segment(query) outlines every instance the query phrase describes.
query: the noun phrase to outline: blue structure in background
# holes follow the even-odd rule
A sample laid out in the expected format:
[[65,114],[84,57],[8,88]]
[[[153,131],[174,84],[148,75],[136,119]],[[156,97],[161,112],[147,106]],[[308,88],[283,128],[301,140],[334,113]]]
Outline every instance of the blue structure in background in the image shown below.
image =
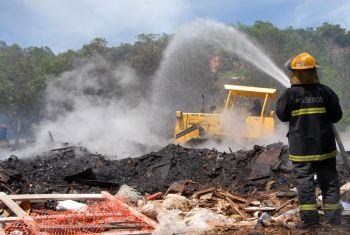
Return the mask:
[[7,140],[8,130],[7,126],[5,125],[7,122],[7,118],[5,114],[1,113],[0,114],[0,141]]
[[0,141],[5,140],[7,140],[7,127],[4,125],[0,125]]

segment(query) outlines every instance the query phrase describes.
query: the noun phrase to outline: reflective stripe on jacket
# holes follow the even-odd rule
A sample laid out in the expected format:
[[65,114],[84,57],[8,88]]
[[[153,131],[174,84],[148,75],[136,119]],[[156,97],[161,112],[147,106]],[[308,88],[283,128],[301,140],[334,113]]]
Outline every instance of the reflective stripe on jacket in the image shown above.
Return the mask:
[[289,131],[287,135],[289,144],[289,159],[296,162],[302,162],[321,161],[336,156],[336,146],[331,124],[337,122],[342,118],[342,112],[337,95],[328,87],[322,84],[299,84],[287,89],[280,97],[277,102],[276,109],[276,113],[279,119],[284,122],[289,121]]

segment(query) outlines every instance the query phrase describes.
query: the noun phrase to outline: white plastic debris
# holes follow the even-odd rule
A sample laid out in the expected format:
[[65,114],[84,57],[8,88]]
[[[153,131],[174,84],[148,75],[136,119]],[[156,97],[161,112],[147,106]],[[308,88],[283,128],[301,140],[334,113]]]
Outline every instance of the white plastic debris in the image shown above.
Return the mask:
[[165,210],[157,206],[150,202],[148,202],[148,203],[142,206],[141,209],[141,213],[145,214],[147,216],[153,219],[157,219],[158,214],[163,211]]
[[183,219],[178,215],[171,211],[167,210],[162,211],[158,214],[157,218],[159,223],[159,225],[153,233],[153,235],[174,234],[202,234],[206,231],[211,229],[207,222],[212,221],[226,221],[225,216],[217,214],[208,209],[204,208],[195,208],[186,214],[185,218]]
[[342,195],[347,192],[350,191],[350,182],[347,182],[347,183],[341,186],[340,190],[340,194]]
[[189,204],[190,200],[185,197],[175,194],[168,194],[162,204],[162,207],[168,209],[180,209],[185,207]]
[[261,204],[261,202],[256,200],[249,203],[253,206],[260,206]]
[[211,229],[207,222],[212,221],[224,221],[226,220],[225,216],[217,214],[206,208],[194,208],[186,214],[185,220],[187,221],[186,224],[187,225],[189,230],[192,231],[206,231]]
[[157,219],[159,223],[159,224],[152,234],[153,235],[175,234],[184,234],[188,232],[188,228],[186,224],[181,218],[180,216],[175,214],[168,210],[164,210],[158,214]]
[[350,210],[350,203],[349,202],[341,201],[340,202],[341,204],[345,211],[346,210]]
[[59,201],[57,207],[56,205],[56,209],[61,211],[68,210],[85,210],[87,206],[86,204],[77,202],[72,200],[66,200],[62,201]]
[[141,208],[145,205],[146,205],[147,202],[144,200],[138,200],[137,203],[137,207],[140,208]]
[[117,193],[116,192],[116,196],[120,196],[125,198],[129,201],[136,204],[139,200],[143,200],[144,199],[138,191],[137,193],[137,190],[125,184],[123,184],[119,189]]
[[283,221],[284,219],[291,218],[295,217],[298,212],[298,209],[293,209],[288,211],[287,211],[284,213],[276,217],[274,217],[274,220],[279,221]]

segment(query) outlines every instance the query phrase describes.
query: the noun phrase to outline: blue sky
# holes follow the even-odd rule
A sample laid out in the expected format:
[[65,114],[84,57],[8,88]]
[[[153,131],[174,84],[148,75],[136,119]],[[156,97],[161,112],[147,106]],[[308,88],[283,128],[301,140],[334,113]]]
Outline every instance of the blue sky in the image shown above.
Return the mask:
[[97,36],[106,38],[110,45],[118,45],[122,42],[133,42],[139,33],[172,33],[181,25],[197,18],[206,18],[226,23],[235,23],[239,22],[250,25],[259,20],[266,20],[281,28],[292,26],[297,28],[316,27],[325,22],[339,24],[346,29],[350,29],[350,1],[343,0],[223,0],[0,0],[0,39],[9,44],[16,43],[23,47],[34,46],[48,46],[56,52],[79,48]]

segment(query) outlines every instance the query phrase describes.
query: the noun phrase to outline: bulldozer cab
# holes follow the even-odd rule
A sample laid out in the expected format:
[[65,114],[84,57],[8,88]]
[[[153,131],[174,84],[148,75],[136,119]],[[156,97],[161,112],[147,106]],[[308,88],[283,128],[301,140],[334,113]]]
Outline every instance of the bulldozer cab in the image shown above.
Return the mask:
[[225,106],[225,111],[234,112],[235,106],[237,102],[238,97],[248,97],[253,99],[254,101],[252,106],[249,110],[249,115],[245,119],[245,124],[243,134],[242,132],[243,137],[250,138],[262,138],[270,135],[274,133],[274,113],[271,109],[271,104],[273,100],[277,97],[277,90],[270,88],[252,87],[248,86],[226,85],[224,86],[227,91],[227,96]]
[[[188,143],[189,141],[209,138],[218,139],[237,137],[248,139],[264,138],[274,133],[274,113],[270,109],[272,101],[276,98],[277,94],[276,89],[232,85],[225,85],[227,95],[223,109],[223,112],[217,113],[187,113],[180,111],[176,111],[176,120],[174,137],[175,143]],[[241,97],[247,98],[254,101],[248,114],[242,115],[235,114],[236,105]],[[243,122],[240,120],[243,116]],[[228,114],[230,117],[226,118]]]

